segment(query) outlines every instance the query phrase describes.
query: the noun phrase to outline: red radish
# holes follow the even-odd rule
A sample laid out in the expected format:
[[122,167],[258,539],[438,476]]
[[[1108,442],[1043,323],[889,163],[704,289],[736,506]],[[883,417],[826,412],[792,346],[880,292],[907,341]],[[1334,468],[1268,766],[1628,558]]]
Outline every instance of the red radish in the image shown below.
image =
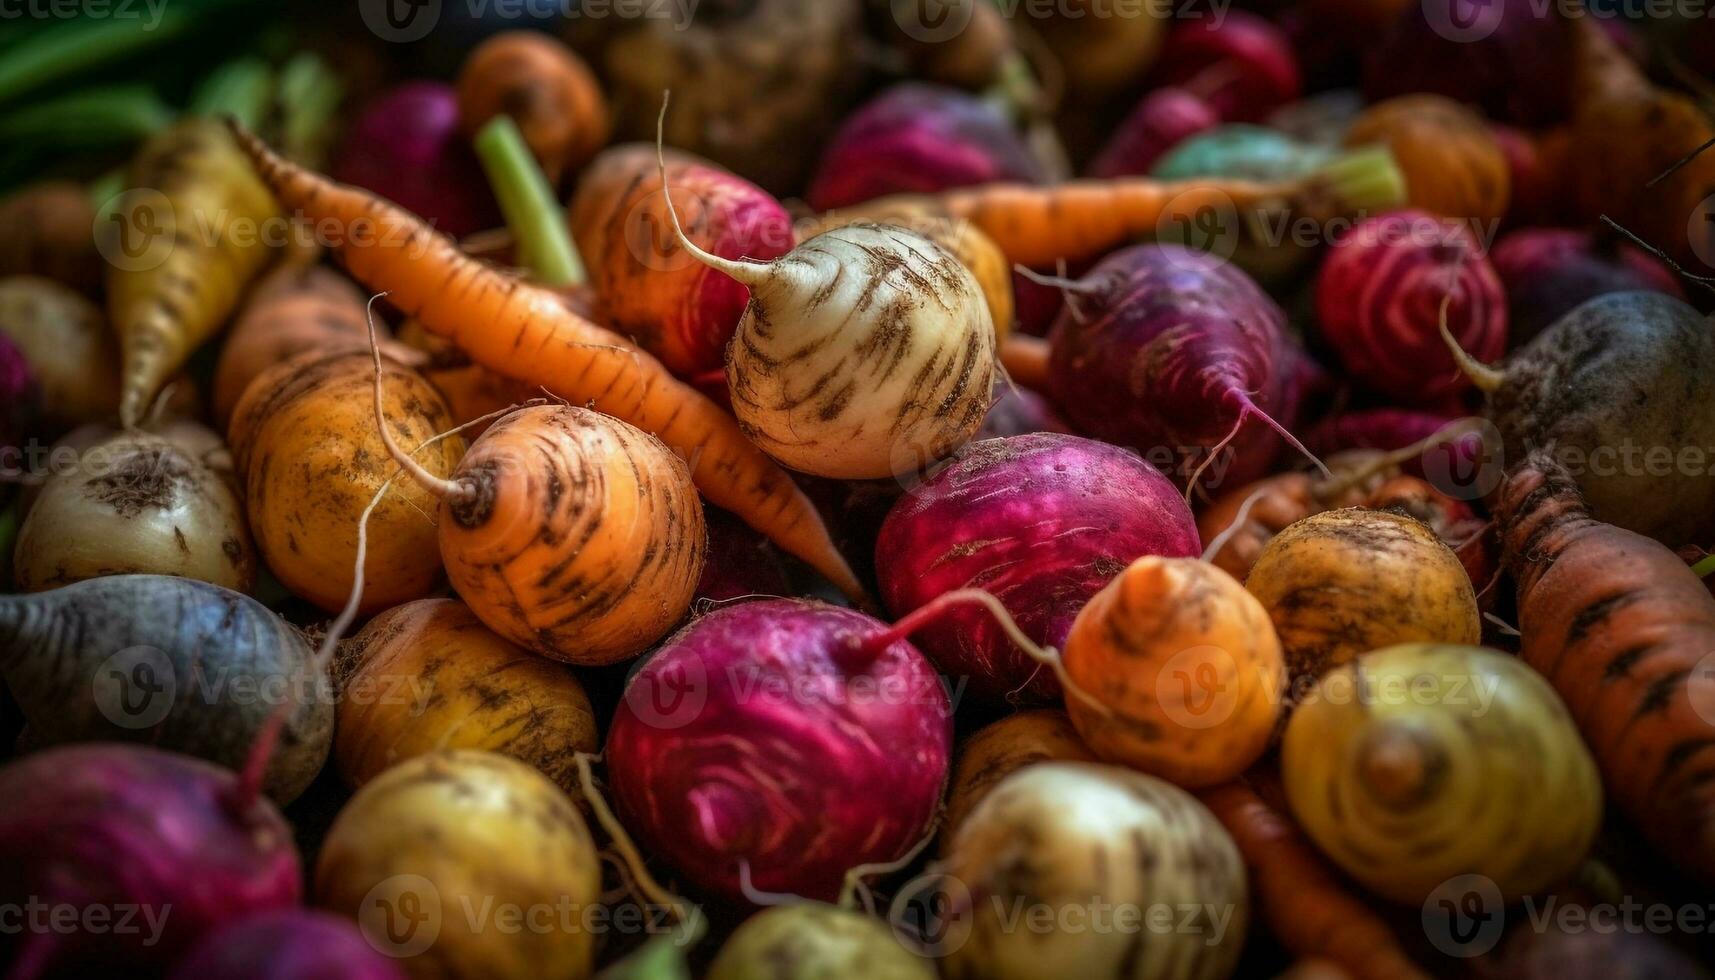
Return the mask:
[[373,191],[431,222],[440,231],[456,238],[499,225],[500,217],[477,158],[461,133],[456,93],[452,87],[432,80],[401,84],[367,103],[350,126],[329,173],[337,180]]
[[1170,35],[1156,69],[1156,77],[1167,84],[1178,84],[1202,95],[1223,120],[1231,122],[1260,122],[1275,110],[1300,98],[1303,88],[1296,56],[1287,34],[1265,18],[1242,11],[1230,11],[1223,17],[1186,20]]
[[1051,380],[1057,406],[1076,427],[1107,442],[1174,459],[1188,487],[1199,483],[1206,471],[1208,487],[1249,482],[1268,471],[1282,439],[1302,449],[1287,428],[1296,418],[1298,354],[1288,336],[1284,313],[1246,274],[1218,258],[1173,244],[1138,245],[1111,254],[1077,283],[1067,284],[1067,305],[1052,330]]
[[405,980],[406,975],[395,960],[375,950],[352,921],[326,912],[292,908],[255,914],[208,933],[173,969],[169,980]]
[[1332,246],[1315,286],[1320,330],[1353,379],[1373,390],[1412,404],[1434,404],[1471,386],[1441,338],[1440,323],[1444,309],[1448,327],[1463,348],[1483,361],[1498,359],[1506,345],[1506,309],[1500,281],[1477,239],[1461,224],[1412,209],[1364,219]]
[[[605,151],[583,171],[569,210],[569,223],[608,322],[661,359],[673,373],[689,378],[722,369],[725,352],[750,296],[745,285],[694,260],[677,242],[661,192],[662,180],[653,146],[632,144]],[[795,244],[791,217],[773,196],[744,178],[696,158],[676,153],[667,163],[667,175],[688,236],[700,247],[721,258],[766,261],[784,255]]]
[[1176,86],[1167,86],[1147,93],[1120,125],[1089,167],[1089,176],[1107,178],[1130,175],[1147,175],[1160,157],[1186,138],[1214,128],[1221,123],[1220,113],[1201,96]]
[[[875,547],[881,592],[889,611],[902,617],[947,592],[968,588],[983,589],[1000,600],[1033,643],[1060,648],[1082,605],[1131,561],[1145,555],[1195,557],[1201,550],[1195,519],[1172,483],[1148,462],[1123,449],[1076,436],[1042,433],[970,443],[952,462],[904,494],[883,525]],[[1020,649],[987,610],[964,607],[946,613],[914,634],[915,641],[946,675],[970,678],[971,694],[987,701],[1052,699],[1060,690],[1054,675]]]
[[1000,105],[956,89],[906,82],[889,89],[848,117],[825,149],[807,196],[811,206],[820,211],[851,206],[893,193],[930,193],[946,189],[1000,181],[1042,183],[1048,176]]
[[1657,259],[1611,235],[1604,236],[1570,229],[1524,228],[1504,236],[1492,251],[1492,260],[1508,299],[1513,345],[1527,341],[1584,301],[1606,293],[1647,289],[1684,299],[1684,292],[1674,274]]
[[831,901],[853,866],[897,860],[927,834],[949,772],[952,708],[938,675],[914,646],[885,624],[858,612],[811,601],[779,599],[727,605],[696,620],[665,642],[631,677],[605,744],[613,796],[627,828],[695,885],[734,900],[763,890]]
[[[290,906],[300,900],[301,872],[290,828],[275,807],[258,792],[260,766],[253,764],[244,776],[189,757],[141,746],[100,743],[54,748],[27,755],[0,770],[0,905],[25,910],[31,902],[78,909],[78,923],[94,922],[88,916],[103,914],[102,925],[68,932],[44,928],[0,931],[0,960],[10,960],[11,977],[26,978],[50,973],[89,976],[162,969],[209,930],[257,911]],[[134,909],[129,932],[117,928],[120,912]],[[266,744],[253,760],[268,755]]]

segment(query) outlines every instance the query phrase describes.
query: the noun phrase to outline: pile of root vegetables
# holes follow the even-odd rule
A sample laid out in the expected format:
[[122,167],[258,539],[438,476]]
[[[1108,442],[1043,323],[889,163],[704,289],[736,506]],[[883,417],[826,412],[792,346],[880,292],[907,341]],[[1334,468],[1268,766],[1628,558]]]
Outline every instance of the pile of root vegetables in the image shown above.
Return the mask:
[[[1114,6],[1071,0],[1045,12],[974,0],[938,5],[958,28],[932,32],[918,3],[770,0],[611,20],[447,8],[428,37],[400,42],[357,15],[299,14],[196,81],[127,81],[142,56],[200,63],[206,2],[144,39],[81,21],[0,43],[0,135],[34,141],[0,176],[0,713],[0,976],[296,980],[671,978],[1118,978],[1707,977],[1705,927],[1591,928],[1618,908],[1707,909],[1715,862],[1715,428],[1715,133],[1712,23],[1496,0],[1467,31],[1458,0]],[[100,105],[102,138],[66,142],[76,113]]]

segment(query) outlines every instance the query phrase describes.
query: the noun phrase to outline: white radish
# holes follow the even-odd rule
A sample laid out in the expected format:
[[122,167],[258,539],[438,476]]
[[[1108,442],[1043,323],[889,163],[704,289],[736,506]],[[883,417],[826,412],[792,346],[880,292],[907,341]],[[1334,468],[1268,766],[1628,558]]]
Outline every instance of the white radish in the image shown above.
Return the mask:
[[1092,763],[1055,761],[1026,766],[1005,779],[976,806],[955,834],[938,880],[945,899],[940,907],[958,910],[970,933],[960,943],[948,942],[945,971],[948,976],[988,978],[1099,977],[1123,980],[1217,980],[1231,975],[1243,947],[1249,914],[1245,869],[1235,844],[1216,818],[1188,793],[1162,780],[1127,769]]
[[860,223],[839,227],[811,238],[769,263],[731,260],[707,252],[685,236],[673,205],[662,161],[663,192],[680,244],[700,261],[749,287],[752,294],[727,353],[726,373],[735,415],[747,435],[770,455],[791,469],[828,478],[872,479],[916,470],[951,453],[976,433],[988,408],[995,359],[994,329],[987,302],[975,277],[952,253],[920,234],[890,225]]

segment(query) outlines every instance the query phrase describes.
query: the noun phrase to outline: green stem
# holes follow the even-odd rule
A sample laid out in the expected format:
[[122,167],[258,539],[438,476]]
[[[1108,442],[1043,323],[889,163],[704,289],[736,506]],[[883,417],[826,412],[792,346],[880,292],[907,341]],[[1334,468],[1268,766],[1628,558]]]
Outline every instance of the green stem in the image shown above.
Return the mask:
[[[87,186],[87,192],[101,222],[105,222],[108,216],[107,209],[116,203],[119,196],[125,191],[128,181],[128,167],[122,167],[112,169],[94,180]],[[98,223],[97,227],[105,227],[105,223]]]
[[152,21],[144,17],[116,17],[100,20],[77,21],[44,31],[7,51],[0,61],[0,102],[4,102],[90,69],[121,60],[174,40],[192,25],[192,17],[170,6],[163,9],[158,20]]
[[585,270],[568,231],[564,212],[514,122],[503,114],[488,122],[477,134],[474,145],[516,244],[517,260],[538,281],[549,286],[581,284],[586,281]]
[[273,98],[274,78],[272,69],[259,58],[247,56],[228,62],[209,75],[195,93],[187,110],[189,114],[215,118],[235,116],[248,129],[257,130],[266,117]]
[[1712,574],[1715,574],[1715,553],[1707,556],[1692,566],[1692,570],[1700,577],[1708,577]]
[[281,147],[289,158],[305,166],[319,167],[331,138],[338,110],[344,94],[340,80],[318,56],[304,51],[290,59],[280,71],[277,100],[282,114],[281,129]]
[[40,145],[83,147],[105,146],[143,139],[170,124],[175,114],[148,87],[139,85],[120,85],[82,90],[50,100],[37,102],[0,117],[0,138],[8,140],[28,140]]

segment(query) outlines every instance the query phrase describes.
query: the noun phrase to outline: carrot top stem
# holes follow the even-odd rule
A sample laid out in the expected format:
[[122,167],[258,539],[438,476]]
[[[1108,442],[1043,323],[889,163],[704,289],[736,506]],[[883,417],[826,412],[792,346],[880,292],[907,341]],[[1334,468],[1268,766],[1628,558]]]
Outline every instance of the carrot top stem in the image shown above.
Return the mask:
[[1715,574],[1715,554],[1711,554],[1706,556],[1691,567],[1693,572],[1700,577],[1708,577],[1712,574]]
[[567,230],[564,212],[512,118],[501,114],[485,124],[475,137],[474,147],[517,245],[517,258],[536,281],[553,287],[586,283],[586,270]]
[[254,56],[244,56],[222,65],[204,81],[194,94],[188,110],[191,114],[217,118],[234,116],[248,128],[255,129],[262,123],[272,103],[275,85],[274,72],[266,62]]

